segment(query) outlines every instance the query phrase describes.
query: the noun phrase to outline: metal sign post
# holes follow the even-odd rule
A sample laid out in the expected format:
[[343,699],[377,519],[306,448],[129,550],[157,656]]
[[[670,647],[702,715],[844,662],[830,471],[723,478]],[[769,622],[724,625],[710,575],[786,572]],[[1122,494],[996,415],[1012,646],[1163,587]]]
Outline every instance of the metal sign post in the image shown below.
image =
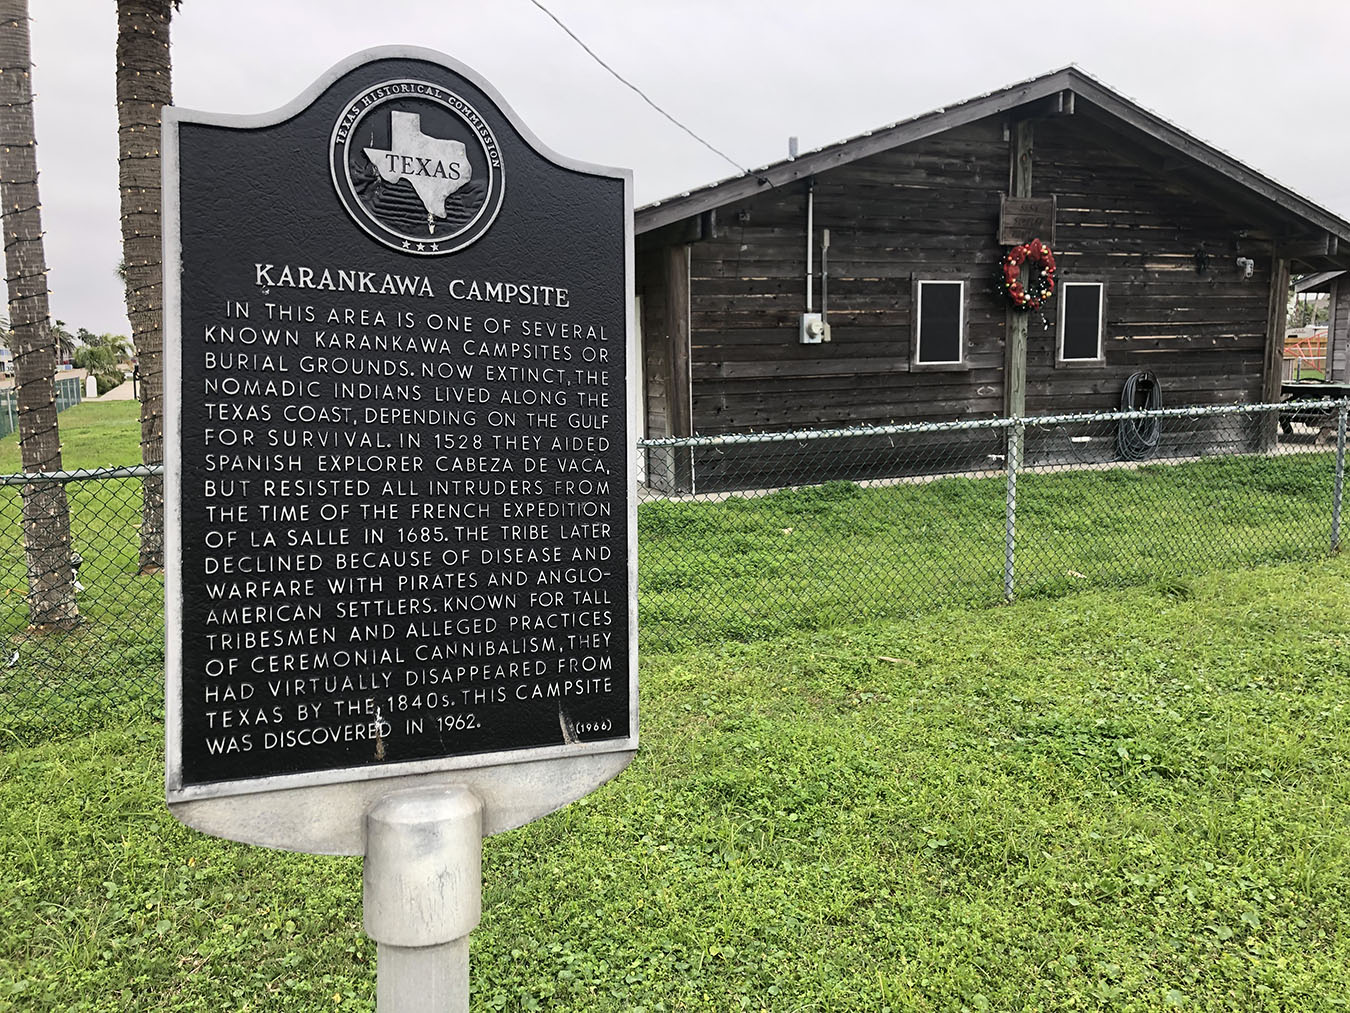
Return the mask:
[[166,797],[174,816],[204,833],[308,853],[365,854],[365,926],[379,944],[381,1011],[467,1009],[467,934],[479,920],[481,837],[523,824],[584,795],[620,772],[637,750],[636,565],[632,174],[568,159],[542,146],[488,83],[460,64],[428,50],[394,47],[363,52],[339,64],[297,100],[267,116],[229,116],[165,109]]
[[383,799],[367,816],[367,848],[363,872],[364,929],[377,943],[377,1009],[384,1013],[468,1013],[469,934],[481,917],[481,869],[482,803],[468,788],[451,788],[396,792]]

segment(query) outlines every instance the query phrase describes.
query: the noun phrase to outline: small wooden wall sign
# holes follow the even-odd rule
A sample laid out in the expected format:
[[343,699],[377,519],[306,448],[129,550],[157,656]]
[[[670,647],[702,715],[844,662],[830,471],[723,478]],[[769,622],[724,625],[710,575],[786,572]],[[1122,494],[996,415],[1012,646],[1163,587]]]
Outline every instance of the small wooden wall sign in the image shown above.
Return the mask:
[[1040,198],[1020,198],[1001,195],[998,243],[1005,246],[1017,246],[1038,237],[1053,247],[1054,241],[1056,202],[1055,196]]

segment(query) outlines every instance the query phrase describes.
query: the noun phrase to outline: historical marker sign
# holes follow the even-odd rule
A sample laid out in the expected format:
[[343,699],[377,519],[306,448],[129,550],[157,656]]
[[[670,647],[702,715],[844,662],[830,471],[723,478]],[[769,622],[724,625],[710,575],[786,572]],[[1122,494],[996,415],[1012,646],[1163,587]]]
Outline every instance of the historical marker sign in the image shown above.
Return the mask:
[[[250,119],[166,110],[166,440],[168,448],[168,795],[183,817],[229,836],[286,843],[251,826],[235,831],[229,807],[207,802],[270,792],[280,821],[292,805],[312,805],[318,821],[354,795],[341,786],[384,778],[455,778],[504,803],[503,826],[562,804],[596,782],[614,774],[636,747],[635,565],[630,416],[631,179],[629,173],[571,162],[544,149],[482,80],[439,54],[390,48],[356,56],[278,114]],[[308,842],[318,850],[353,850],[350,826],[337,841]]]

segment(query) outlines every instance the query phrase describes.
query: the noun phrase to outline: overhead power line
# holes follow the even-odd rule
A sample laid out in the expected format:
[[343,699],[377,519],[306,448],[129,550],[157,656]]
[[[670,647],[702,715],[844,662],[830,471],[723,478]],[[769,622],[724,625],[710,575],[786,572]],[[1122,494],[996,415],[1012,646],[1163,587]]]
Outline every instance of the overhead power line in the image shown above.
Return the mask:
[[725,153],[703,138],[660,106],[639,88],[620,74],[588,46],[582,39],[539,0],[530,1],[553,21],[594,60],[620,82],[630,89],[660,114],[708,149],[732,165],[742,173],[750,172]]

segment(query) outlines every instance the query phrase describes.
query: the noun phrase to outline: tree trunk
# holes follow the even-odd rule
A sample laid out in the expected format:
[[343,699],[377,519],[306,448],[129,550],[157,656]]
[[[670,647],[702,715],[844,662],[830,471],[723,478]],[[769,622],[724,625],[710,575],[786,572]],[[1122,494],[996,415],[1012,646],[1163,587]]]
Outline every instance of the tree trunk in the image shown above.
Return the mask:
[[[62,467],[55,398],[55,347],[50,323],[46,272],[37,178],[28,5],[27,0],[0,0],[0,196],[15,370],[22,467],[25,473],[59,471]],[[28,600],[32,626],[68,626],[78,622],[68,508],[64,486],[53,481],[22,486],[24,541],[29,581]]]
[[[119,173],[126,301],[141,378],[141,443],[143,464],[163,464],[162,371],[163,316],[161,222],[161,107],[172,102],[169,34],[173,0],[117,0],[118,23],[116,85],[119,125]],[[142,572],[155,572],[163,566],[163,485],[161,477],[144,478],[140,560]]]

